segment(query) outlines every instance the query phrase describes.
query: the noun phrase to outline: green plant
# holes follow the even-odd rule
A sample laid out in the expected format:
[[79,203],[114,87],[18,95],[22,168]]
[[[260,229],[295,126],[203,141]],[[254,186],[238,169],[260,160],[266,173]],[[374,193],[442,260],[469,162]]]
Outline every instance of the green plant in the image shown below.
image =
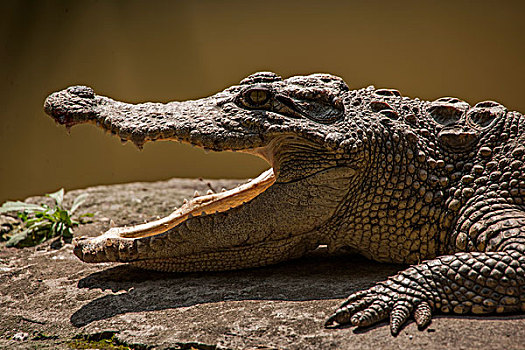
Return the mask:
[[22,220],[23,227],[12,232],[9,236],[1,237],[4,240],[8,240],[6,246],[24,247],[37,245],[53,237],[58,237],[66,241],[72,238],[72,228],[82,223],[84,217],[92,217],[93,213],[87,213],[79,216],[74,219],[73,215],[78,208],[85,202],[88,194],[83,194],[76,197],[69,211],[63,207],[64,189],[61,189],[56,192],[46,195],[54,200],[54,206],[49,206],[46,204],[34,204],[17,201],[9,201],[0,206],[0,214],[10,212],[17,212],[17,216]]

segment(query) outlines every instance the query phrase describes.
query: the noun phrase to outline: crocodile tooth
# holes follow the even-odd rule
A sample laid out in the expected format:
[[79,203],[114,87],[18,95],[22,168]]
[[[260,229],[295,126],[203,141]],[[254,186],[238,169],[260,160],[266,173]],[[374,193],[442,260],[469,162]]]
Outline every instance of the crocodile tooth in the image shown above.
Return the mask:
[[199,192],[197,190],[194,192],[194,196],[192,197],[196,198],[200,196]]

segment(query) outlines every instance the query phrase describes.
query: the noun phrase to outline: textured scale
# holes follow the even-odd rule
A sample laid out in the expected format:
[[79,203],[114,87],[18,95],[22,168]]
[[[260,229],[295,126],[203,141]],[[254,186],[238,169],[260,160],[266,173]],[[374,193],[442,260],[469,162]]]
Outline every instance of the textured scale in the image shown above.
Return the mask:
[[[69,127],[81,123],[93,123],[140,147],[147,141],[171,139],[218,151],[235,150],[258,154],[268,160],[275,175],[275,183],[259,195],[225,211],[192,215],[182,223],[158,235],[133,239],[118,237],[78,240],[75,249],[77,256],[87,262],[118,261],[131,263],[142,268],[166,271],[192,271],[225,270],[267,265],[298,257],[324,243],[332,251],[348,247],[375,261],[412,264],[412,266],[366,290],[353,293],[327,320],[326,325],[351,324],[362,327],[389,319],[392,334],[397,334],[410,317],[422,328],[429,324],[433,313],[475,314],[525,312],[525,116],[491,100],[472,105],[452,96],[430,101],[408,98],[395,89],[377,89],[372,86],[352,91],[341,78],[327,74],[315,74],[284,79],[272,72],[260,72],[243,79],[241,83],[207,98],[184,102],[128,104],[95,94],[92,88],[77,86],[49,95],[44,108],[56,121]],[[188,206],[201,197],[197,196],[183,205]]]

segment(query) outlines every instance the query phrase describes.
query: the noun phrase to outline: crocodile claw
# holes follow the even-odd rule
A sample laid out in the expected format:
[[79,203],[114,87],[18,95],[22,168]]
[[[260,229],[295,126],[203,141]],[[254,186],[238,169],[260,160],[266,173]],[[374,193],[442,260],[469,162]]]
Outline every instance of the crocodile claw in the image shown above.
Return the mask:
[[402,327],[412,314],[419,328],[424,328],[431,322],[432,309],[430,305],[427,301],[422,299],[420,294],[416,291],[407,290],[399,287],[392,279],[384,282],[379,283],[370,289],[354,293],[329,317],[325,323],[325,327],[331,327],[335,325],[342,325],[349,324],[359,327],[366,327],[390,318],[390,327],[392,335],[397,335]]

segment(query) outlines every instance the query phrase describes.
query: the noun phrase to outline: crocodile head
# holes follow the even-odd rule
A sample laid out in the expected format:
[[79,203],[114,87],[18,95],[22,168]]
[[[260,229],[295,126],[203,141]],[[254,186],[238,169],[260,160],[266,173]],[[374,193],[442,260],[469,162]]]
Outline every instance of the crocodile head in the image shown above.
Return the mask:
[[[92,123],[141,148],[146,141],[175,140],[215,151],[240,151],[259,156],[268,161],[271,168],[255,179],[229,191],[201,196],[185,203],[168,217],[142,225],[112,228],[100,237],[75,240],[75,255],[87,262],[120,261],[133,262],[142,267],[167,270],[218,270],[261,265],[300,255],[304,251],[323,243],[319,230],[332,216],[351,188],[359,182],[367,154],[364,131],[352,122],[352,115],[346,113],[349,89],[342,79],[328,74],[316,74],[282,79],[274,73],[260,72],[246,78],[236,85],[207,98],[183,102],[128,104],[97,95],[87,86],[74,86],[50,95],[44,105],[46,113],[68,128],[78,124]],[[250,256],[242,256],[241,249],[251,251]]]

